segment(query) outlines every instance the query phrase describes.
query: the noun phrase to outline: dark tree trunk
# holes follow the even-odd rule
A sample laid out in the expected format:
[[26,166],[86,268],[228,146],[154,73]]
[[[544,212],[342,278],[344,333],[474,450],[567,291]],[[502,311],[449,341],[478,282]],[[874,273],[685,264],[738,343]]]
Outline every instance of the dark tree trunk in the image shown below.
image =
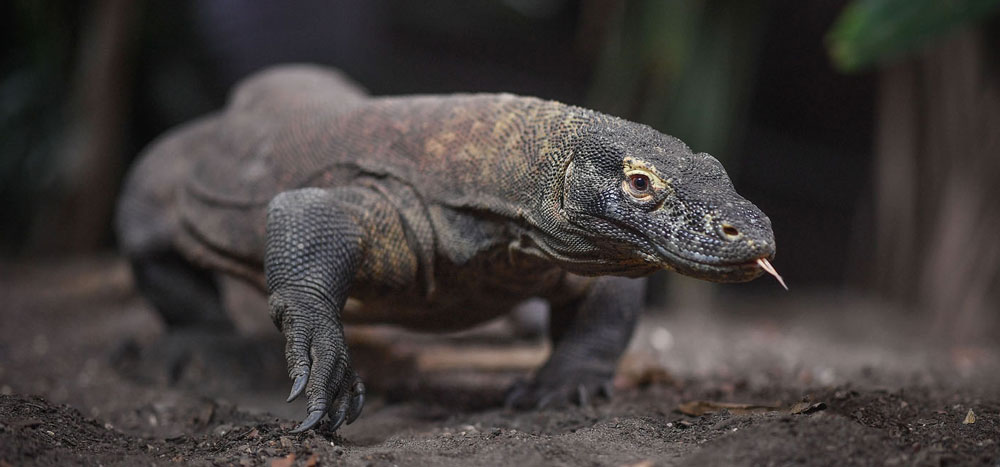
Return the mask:
[[881,71],[876,172],[875,285],[883,294],[934,314],[936,328],[945,338],[966,339],[987,332],[996,319],[1000,280],[1000,74],[988,66],[995,43],[979,30],[962,33],[916,58],[888,66]]
[[39,253],[54,254],[90,252],[102,246],[108,236],[113,208],[123,164],[122,154],[126,132],[129,89],[128,53],[134,41],[129,38],[138,8],[138,3],[131,0],[97,0],[92,3],[80,39],[66,131],[61,144],[56,196],[44,203],[33,227],[31,247]]

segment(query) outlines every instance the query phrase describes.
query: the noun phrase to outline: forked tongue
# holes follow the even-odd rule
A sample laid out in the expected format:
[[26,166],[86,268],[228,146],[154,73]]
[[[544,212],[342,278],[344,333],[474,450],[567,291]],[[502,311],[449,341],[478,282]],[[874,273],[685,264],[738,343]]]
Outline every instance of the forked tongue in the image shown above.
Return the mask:
[[787,292],[788,288],[783,280],[771,263],[765,258],[759,258],[756,263],[765,271],[774,277]]

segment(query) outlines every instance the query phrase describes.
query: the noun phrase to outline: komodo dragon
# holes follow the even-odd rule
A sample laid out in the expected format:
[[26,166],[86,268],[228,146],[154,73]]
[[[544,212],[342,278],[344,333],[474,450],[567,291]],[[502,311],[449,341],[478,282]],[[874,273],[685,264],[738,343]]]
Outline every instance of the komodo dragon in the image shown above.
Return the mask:
[[[118,209],[117,231],[122,249],[131,261],[137,285],[172,329],[194,326],[232,329],[221,306],[214,274],[221,271],[246,279],[268,293],[271,318],[284,335],[292,400],[305,390],[308,414],[295,432],[311,429],[328,413],[334,430],[357,419],[364,403],[365,387],[352,367],[341,322],[391,323],[418,330],[445,331],[463,329],[504,314],[528,298],[541,297],[549,302],[552,355],[531,380],[512,387],[506,402],[519,408],[604,395],[643,306],[644,280],[635,279],[663,269],[716,282],[748,281],[759,276],[776,253],[770,219],[737,193],[719,161],[647,126],[557,102],[507,94],[371,97],[337,71],[306,65],[287,65],[260,72],[236,86],[226,109],[175,129],[151,144],[128,176]],[[363,303],[357,311],[343,308],[349,296]]]

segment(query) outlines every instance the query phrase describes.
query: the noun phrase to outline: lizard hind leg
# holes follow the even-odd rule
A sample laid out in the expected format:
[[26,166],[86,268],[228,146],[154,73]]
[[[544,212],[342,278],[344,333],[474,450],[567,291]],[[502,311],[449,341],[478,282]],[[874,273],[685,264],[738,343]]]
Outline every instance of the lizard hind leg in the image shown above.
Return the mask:
[[111,355],[112,364],[123,376],[140,381],[186,388],[217,394],[235,390],[274,390],[284,378],[260,378],[261,374],[278,374],[284,365],[284,359],[274,343],[259,336],[245,336],[240,334],[226,312],[221,298],[216,273],[190,263],[177,252],[167,250],[154,255],[148,254],[131,260],[136,286],[166,325],[165,333],[151,343],[130,339],[121,344]]
[[191,262],[174,247],[173,240],[178,227],[166,208],[155,203],[152,196],[127,198],[119,211],[118,226],[120,244],[131,265],[136,289],[165,324],[165,334],[152,342],[142,342],[132,339],[122,344],[112,355],[112,363],[124,376],[143,381],[151,381],[163,384],[198,387],[221,386],[235,381],[257,383],[248,376],[274,358],[263,354],[245,338],[241,338],[225,310],[216,273]]
[[160,253],[147,255],[132,259],[132,268],[137,287],[142,294],[153,306],[168,327],[168,331],[183,329],[198,329],[206,331],[233,331],[234,327],[224,310],[216,277],[212,272],[198,267],[188,262],[177,252],[169,250]]
[[212,272],[192,264],[184,257],[175,241],[183,230],[179,210],[179,189],[197,165],[198,159],[206,157],[214,148],[209,142],[214,141],[221,121],[215,116],[208,116],[174,129],[149,146],[125,179],[115,218],[115,227],[120,250],[130,260],[136,285],[140,292],[162,317],[169,330],[184,328],[224,329],[232,327],[222,308],[218,285]]

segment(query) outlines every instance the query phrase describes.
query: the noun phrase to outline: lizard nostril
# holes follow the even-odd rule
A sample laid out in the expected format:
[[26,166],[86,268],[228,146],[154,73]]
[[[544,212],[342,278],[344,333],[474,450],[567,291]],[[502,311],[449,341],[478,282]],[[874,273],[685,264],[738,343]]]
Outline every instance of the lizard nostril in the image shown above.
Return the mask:
[[721,229],[722,232],[728,239],[733,240],[737,239],[740,235],[739,230],[733,226],[728,224],[722,224]]

